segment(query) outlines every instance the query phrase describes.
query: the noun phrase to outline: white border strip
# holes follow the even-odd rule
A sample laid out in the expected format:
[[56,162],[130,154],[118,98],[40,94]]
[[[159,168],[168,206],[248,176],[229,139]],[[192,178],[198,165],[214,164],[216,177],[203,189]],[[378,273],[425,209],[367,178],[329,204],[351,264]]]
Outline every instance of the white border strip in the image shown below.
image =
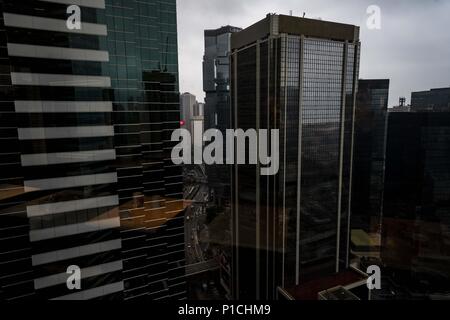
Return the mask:
[[34,242],[63,237],[92,232],[111,229],[118,228],[120,227],[120,217],[116,217],[114,218],[98,220],[94,220],[76,224],[67,225],[44,229],[35,230],[31,230],[29,234],[30,242]]
[[105,25],[82,22],[82,29],[74,29],[72,30],[67,28],[67,25],[65,20],[56,19],[25,15],[9,13],[3,13],[4,21],[4,25],[8,27],[13,27],[30,29],[39,30],[60,32],[93,35],[103,36],[107,36],[107,26]]
[[49,59],[72,60],[80,61],[109,62],[109,53],[106,51],[83,49],[59,47],[32,45],[25,44],[7,43],[9,57],[10,56]]
[[112,102],[98,101],[25,101],[19,100],[15,102],[15,111],[19,113],[89,113],[98,112],[102,113],[113,112],[113,106]]
[[38,166],[42,166],[58,164],[79,163],[94,162],[101,161],[116,160],[116,151],[113,149],[110,150],[99,150],[85,151],[73,152],[51,153],[31,154],[21,155],[21,163],[23,167]]
[[71,5],[76,5],[84,7],[88,7],[98,9],[105,9],[105,0],[39,0],[41,1],[55,3]]
[[11,80],[13,85],[41,86],[60,87],[94,87],[107,88],[111,87],[111,81],[110,77],[98,76],[75,75],[67,74],[50,74],[28,73],[21,73],[11,72]]
[[94,243],[92,244],[54,251],[38,254],[36,255],[32,255],[32,266],[37,266],[60,261],[67,260],[71,259],[95,254],[114,250],[121,249],[122,247],[121,239],[116,239],[114,240]]
[[53,139],[76,138],[103,137],[114,136],[114,126],[87,126],[83,127],[81,126],[79,127],[65,127],[43,128],[18,128],[18,137],[20,141],[27,140],[38,140]]
[[30,218],[69,212],[98,208],[113,206],[117,206],[119,203],[119,199],[117,195],[112,196],[100,197],[85,199],[53,203],[38,205],[31,206],[27,206],[27,216]]
[[[123,269],[123,264],[121,260],[85,268],[81,269],[81,273],[82,279],[93,277],[121,270]],[[34,288],[37,290],[61,284],[66,283],[69,276],[66,272],[48,276],[39,278],[34,280]]]
[[96,174],[80,176],[63,177],[46,179],[34,180],[28,180],[24,181],[24,188],[26,193],[35,191],[44,190],[48,190],[63,189],[67,188],[87,186],[113,183],[117,183],[117,175],[116,171],[111,173]]
[[91,289],[75,293],[60,297],[52,299],[53,300],[87,300],[92,299],[114,293],[124,291],[124,285],[123,281]]

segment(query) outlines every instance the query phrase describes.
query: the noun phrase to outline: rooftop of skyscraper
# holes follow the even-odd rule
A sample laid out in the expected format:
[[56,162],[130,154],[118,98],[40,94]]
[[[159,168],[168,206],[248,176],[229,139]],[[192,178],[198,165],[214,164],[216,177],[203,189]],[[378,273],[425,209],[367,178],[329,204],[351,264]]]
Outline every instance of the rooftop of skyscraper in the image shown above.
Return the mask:
[[231,45],[232,49],[237,49],[242,47],[259,39],[262,39],[270,35],[288,34],[293,35],[305,35],[309,37],[322,38],[333,40],[355,42],[359,41],[359,27],[352,25],[313,19],[284,15],[272,14],[268,14],[265,18],[237,33],[232,34],[231,41]]
[[223,26],[217,29],[211,29],[205,30],[205,36],[212,36],[212,37],[228,33],[233,33],[238,32],[242,30],[241,28],[232,26],[230,25],[225,25],[227,26]]

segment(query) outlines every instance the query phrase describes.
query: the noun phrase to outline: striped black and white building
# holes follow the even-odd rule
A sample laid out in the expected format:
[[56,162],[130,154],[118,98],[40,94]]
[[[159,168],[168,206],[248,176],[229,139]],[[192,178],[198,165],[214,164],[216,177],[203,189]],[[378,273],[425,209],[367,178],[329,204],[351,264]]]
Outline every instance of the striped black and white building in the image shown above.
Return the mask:
[[[176,37],[176,21],[173,34],[168,16],[175,15],[175,1],[35,0],[2,0],[0,7],[0,300],[33,299],[127,299],[146,297],[153,299],[184,298],[184,236],[181,168],[171,166],[169,134],[179,125],[178,102],[176,61],[170,58],[177,47],[170,47]],[[81,29],[71,29],[66,26],[67,7],[77,4],[81,10]],[[81,269],[81,290],[70,290],[67,286],[67,267],[75,265]]]

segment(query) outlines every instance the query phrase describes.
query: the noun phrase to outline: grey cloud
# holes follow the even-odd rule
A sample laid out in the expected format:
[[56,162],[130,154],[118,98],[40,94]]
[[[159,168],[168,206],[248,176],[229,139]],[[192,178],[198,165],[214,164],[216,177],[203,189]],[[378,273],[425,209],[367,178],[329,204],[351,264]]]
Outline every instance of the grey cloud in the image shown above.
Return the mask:
[[[450,0],[318,0],[310,1],[284,0],[178,0],[179,55],[180,59],[180,90],[195,93],[199,100],[203,99],[202,79],[203,33],[204,29],[216,28],[228,24],[242,27],[246,27],[261,19],[269,12],[288,14],[291,9],[294,15],[301,16],[304,11],[307,17],[360,25],[362,46],[360,78],[391,78],[390,105],[396,104],[399,96],[405,96],[409,99],[411,91],[428,89],[432,87],[450,86],[450,18]],[[373,3],[381,8],[382,18],[382,30],[368,30],[365,25],[367,17],[366,8]]]

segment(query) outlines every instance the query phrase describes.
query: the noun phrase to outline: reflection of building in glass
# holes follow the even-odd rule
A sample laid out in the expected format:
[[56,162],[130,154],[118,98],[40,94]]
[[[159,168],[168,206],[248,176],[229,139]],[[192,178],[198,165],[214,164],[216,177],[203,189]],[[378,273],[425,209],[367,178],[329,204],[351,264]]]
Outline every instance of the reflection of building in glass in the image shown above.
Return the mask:
[[450,111],[450,88],[439,88],[437,89],[432,89],[428,91],[417,92],[413,92],[411,98],[411,111],[420,112],[433,111],[437,112],[444,111]]
[[[177,81],[177,44],[175,0],[164,0],[164,6],[151,2],[84,1],[81,7],[82,30],[66,29],[66,4],[61,1],[43,1],[23,2],[8,0],[1,3],[0,31],[1,63],[0,160],[1,164],[0,187],[0,299],[46,298],[73,299],[130,299],[140,297],[155,299],[185,297],[184,262],[184,246],[182,186],[181,168],[172,165],[170,158],[170,132],[179,126],[179,101]],[[81,267],[81,291],[71,291],[66,287],[67,269],[71,264]]]
[[352,183],[352,214],[351,218],[352,234],[352,252],[364,255],[372,255],[374,250],[379,252],[379,236],[375,235],[379,232],[381,221],[383,192],[384,186],[385,146],[386,137],[387,115],[389,87],[389,80],[359,80],[355,118],[355,134]]
[[[185,256],[182,166],[174,165],[171,159],[171,151],[176,143],[171,142],[172,131],[179,128],[180,117],[179,108],[179,97],[176,76],[176,71],[169,71],[169,65],[166,70],[160,71],[143,72],[142,79],[143,92],[138,112],[123,113],[121,120],[121,130],[129,129],[129,138],[120,141],[128,143],[115,148],[123,152],[118,169],[122,219],[122,242],[131,246],[121,254],[130,258],[129,270],[123,272],[131,277],[125,280],[125,288],[131,291],[125,291],[126,299],[138,296],[142,289],[150,299],[160,299],[169,298],[178,299],[186,297],[185,270]],[[133,202],[130,206],[130,196]],[[138,282],[138,274],[141,278]],[[129,102],[128,106],[134,105]],[[144,253],[146,258],[142,259]],[[140,287],[146,285],[145,289]]]
[[389,113],[389,120],[386,159],[386,173],[382,234],[382,261],[390,275],[397,288],[406,288],[409,293],[426,295],[448,293],[450,289],[450,171],[450,113],[444,112],[432,113]]
[[[348,268],[350,184],[352,161],[353,120],[359,65],[359,28],[354,26],[280,15],[268,15],[265,19],[242,31],[231,36],[232,52],[231,63],[234,128],[280,129],[280,172],[274,176],[259,176],[259,166],[245,165],[235,166],[233,176],[233,243],[234,251],[232,265],[233,291],[235,298],[275,298],[277,287],[288,288],[307,283],[315,279],[343,272]],[[327,287],[321,286],[319,291],[329,289],[337,284]]]

